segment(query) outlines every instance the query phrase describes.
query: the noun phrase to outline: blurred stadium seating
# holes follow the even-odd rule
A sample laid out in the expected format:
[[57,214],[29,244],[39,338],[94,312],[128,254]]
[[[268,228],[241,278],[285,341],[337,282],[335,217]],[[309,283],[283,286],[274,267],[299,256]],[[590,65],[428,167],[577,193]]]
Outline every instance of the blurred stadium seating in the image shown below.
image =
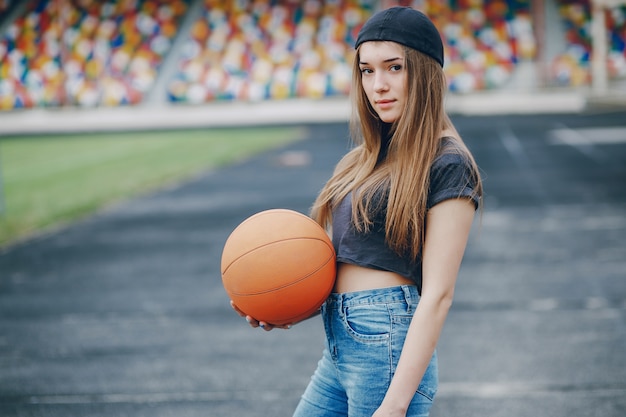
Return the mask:
[[184,46],[179,70],[169,88],[169,96],[172,101],[183,101],[196,103],[219,99],[257,100],[296,97],[320,98],[348,92],[351,71],[349,63],[352,57],[352,44],[362,23],[372,12],[372,7],[358,0],[336,1],[273,2],[261,1],[256,2],[205,0],[199,17],[192,26],[189,37]]
[[75,105],[90,107],[100,105],[119,105],[139,103],[146,92],[151,88],[164,55],[169,51],[173,37],[177,35],[179,19],[186,13],[187,1],[157,0],[134,1],[124,0],[106,2],[83,0],[74,2],[69,0],[42,0],[28,3],[23,13],[5,29],[0,42],[0,109],[42,106]]
[[[317,98],[347,95],[354,39],[361,25],[382,2],[371,0],[108,0],[41,0],[28,2],[0,0],[0,110],[34,107],[75,106],[86,107],[132,105],[144,101],[161,77],[168,102],[198,104],[221,100],[253,101],[288,98]],[[537,47],[529,0],[436,0],[402,1],[383,1],[385,7],[395,4],[418,7],[434,19],[446,42],[446,71],[451,92],[464,93],[505,87],[520,63],[537,60]],[[565,37],[565,48],[549,62],[548,86],[578,86],[590,83],[590,0],[556,0]],[[607,10],[607,21],[610,34],[608,67],[612,78],[626,78],[626,5]],[[163,70],[166,59],[177,63],[170,72]],[[19,13],[8,13],[21,6]],[[180,47],[172,48],[175,40]]]

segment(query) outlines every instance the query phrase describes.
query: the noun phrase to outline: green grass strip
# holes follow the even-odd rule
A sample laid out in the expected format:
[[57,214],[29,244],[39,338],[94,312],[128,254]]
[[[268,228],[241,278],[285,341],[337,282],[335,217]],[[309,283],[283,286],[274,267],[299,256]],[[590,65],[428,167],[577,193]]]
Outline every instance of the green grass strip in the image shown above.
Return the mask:
[[261,128],[196,130],[58,135],[0,138],[0,247],[45,228],[68,222],[87,215],[113,202],[184,180],[205,171],[243,159],[261,151],[300,139],[303,134],[300,128]]

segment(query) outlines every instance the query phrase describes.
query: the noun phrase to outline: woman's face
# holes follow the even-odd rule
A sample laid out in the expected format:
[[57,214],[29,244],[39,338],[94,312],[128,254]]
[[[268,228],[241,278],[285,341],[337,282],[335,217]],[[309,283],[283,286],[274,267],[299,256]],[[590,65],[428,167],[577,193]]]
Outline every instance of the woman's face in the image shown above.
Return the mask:
[[370,104],[383,122],[392,123],[398,120],[404,109],[407,98],[407,74],[405,66],[405,56],[403,46],[394,42],[369,41],[362,44],[359,51],[359,66],[362,78],[362,86]]

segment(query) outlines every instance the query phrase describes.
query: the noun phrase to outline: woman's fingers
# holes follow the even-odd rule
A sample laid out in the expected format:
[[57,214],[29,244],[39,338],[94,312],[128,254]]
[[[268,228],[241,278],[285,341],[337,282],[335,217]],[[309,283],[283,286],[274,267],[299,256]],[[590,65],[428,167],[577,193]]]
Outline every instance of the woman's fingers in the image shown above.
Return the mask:
[[269,323],[263,321],[259,321],[252,317],[246,314],[236,306],[236,305],[231,299],[230,303],[231,307],[242,317],[244,317],[251,327],[256,328],[260,327],[266,331],[269,331],[275,328],[285,329],[289,329],[293,326],[291,324],[279,325],[273,325]]

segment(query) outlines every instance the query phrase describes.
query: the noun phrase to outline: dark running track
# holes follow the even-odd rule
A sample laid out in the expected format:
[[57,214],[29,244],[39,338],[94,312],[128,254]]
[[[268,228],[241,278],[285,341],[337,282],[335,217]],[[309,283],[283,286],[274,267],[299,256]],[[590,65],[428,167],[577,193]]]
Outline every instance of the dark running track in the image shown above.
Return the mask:
[[[267,208],[282,207],[305,212],[338,159],[348,148],[346,124],[308,125],[306,139],[152,195],[133,200],[59,231],[26,242],[0,252],[0,416],[131,416],[135,417],[186,416],[289,417],[321,353],[323,338],[320,319],[313,319],[286,331],[253,331],[230,308],[219,277],[220,249],[231,230],[245,217]],[[439,346],[441,385],[432,416],[513,417],[623,417],[626,411],[626,112],[574,115],[470,117],[454,118],[484,173],[487,194],[481,224],[476,224],[462,269],[453,306]]]

